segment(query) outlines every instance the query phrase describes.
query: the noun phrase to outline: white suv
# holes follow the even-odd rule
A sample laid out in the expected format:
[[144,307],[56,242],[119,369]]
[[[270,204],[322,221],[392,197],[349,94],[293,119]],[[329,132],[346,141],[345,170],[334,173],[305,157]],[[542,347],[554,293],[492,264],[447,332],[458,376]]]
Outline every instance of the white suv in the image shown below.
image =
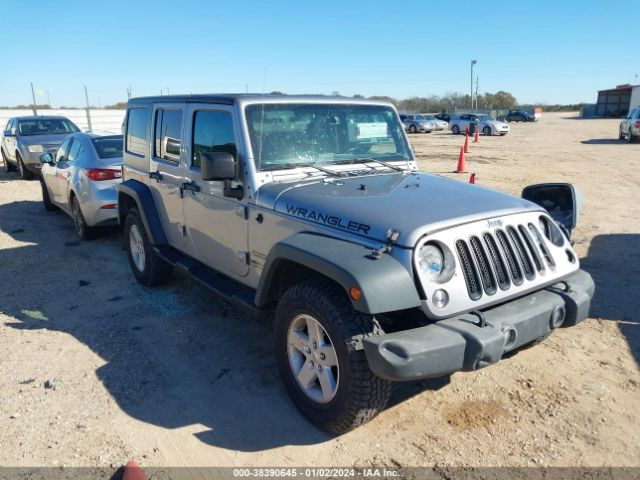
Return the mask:
[[619,139],[625,139],[625,137],[630,144],[637,140],[640,136],[640,107],[637,107],[630,112],[626,118],[622,119],[619,128]]

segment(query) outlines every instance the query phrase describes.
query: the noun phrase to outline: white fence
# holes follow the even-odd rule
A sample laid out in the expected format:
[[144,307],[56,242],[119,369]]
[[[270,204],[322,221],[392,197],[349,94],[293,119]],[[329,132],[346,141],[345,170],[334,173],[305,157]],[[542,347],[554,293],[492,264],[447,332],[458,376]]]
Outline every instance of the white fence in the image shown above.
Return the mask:
[[[123,120],[125,115],[125,110],[117,110],[91,109],[89,112],[91,120],[92,131],[97,133],[106,134],[120,134]],[[38,115],[60,115],[68,118],[78,126],[83,131],[89,130],[86,109],[44,109],[38,111]],[[4,130],[7,120],[12,117],[18,116],[33,115],[32,109],[0,109],[0,129]]]

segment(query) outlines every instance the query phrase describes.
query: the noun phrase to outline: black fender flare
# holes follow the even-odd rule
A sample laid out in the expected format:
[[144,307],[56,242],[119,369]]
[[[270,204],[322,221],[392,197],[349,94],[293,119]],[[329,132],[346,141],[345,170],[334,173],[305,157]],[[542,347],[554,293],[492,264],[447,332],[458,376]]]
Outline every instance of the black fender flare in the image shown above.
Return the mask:
[[[275,244],[267,256],[256,293],[255,302],[258,307],[263,307],[276,300],[274,296],[277,292],[276,278],[279,270],[292,262],[329,278],[342,286],[349,297],[355,309],[365,313],[374,314],[414,308],[422,304],[413,279],[413,275],[397,259],[386,253],[376,259],[370,255],[372,249],[343,240],[310,233],[297,233]],[[357,287],[362,293],[361,298],[357,300],[348,295],[351,287]]]
[[123,225],[128,211],[128,202],[123,201],[125,196],[131,198],[136,205],[139,211],[147,233],[152,244],[158,246],[167,245],[167,239],[151,192],[148,186],[136,180],[127,180],[116,186],[118,197],[118,219],[120,224]]

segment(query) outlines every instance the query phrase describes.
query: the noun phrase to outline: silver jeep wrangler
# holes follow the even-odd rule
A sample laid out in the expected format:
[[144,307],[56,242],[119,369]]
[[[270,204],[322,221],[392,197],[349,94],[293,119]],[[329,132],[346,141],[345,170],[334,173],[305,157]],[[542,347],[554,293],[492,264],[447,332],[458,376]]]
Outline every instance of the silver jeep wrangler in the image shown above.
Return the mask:
[[275,355],[285,387],[299,410],[319,427],[333,433],[343,433],[373,418],[388,403],[392,382],[436,377],[485,367],[500,360],[504,354],[548,335],[554,328],[573,326],[587,317],[595,286],[590,276],[581,270],[569,236],[577,215],[575,192],[569,184],[548,184],[526,187],[522,199],[477,186],[419,172],[396,110],[386,102],[332,97],[267,95],[189,95],[130,99],[125,124],[123,183],[118,186],[118,213],[125,232],[131,269],[140,283],[151,286],[167,281],[177,266],[228,300],[256,314],[271,313],[275,318]]

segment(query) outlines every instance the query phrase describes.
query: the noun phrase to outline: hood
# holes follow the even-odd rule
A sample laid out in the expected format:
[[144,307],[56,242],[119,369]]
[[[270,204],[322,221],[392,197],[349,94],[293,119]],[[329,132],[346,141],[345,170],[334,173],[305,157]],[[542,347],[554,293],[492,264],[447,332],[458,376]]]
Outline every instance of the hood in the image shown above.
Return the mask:
[[61,144],[63,141],[70,133],[65,133],[63,134],[56,134],[34,135],[27,135],[19,137],[19,143],[26,145],[51,144]]
[[538,206],[523,199],[479,186],[424,173],[402,174],[398,173],[339,179],[330,179],[293,183],[274,183],[260,187],[255,200],[260,206],[278,211],[283,214],[302,219],[330,228],[353,233],[384,243],[389,229],[399,231],[398,245],[412,248],[422,236],[430,232],[458,224],[530,210],[541,210]]

